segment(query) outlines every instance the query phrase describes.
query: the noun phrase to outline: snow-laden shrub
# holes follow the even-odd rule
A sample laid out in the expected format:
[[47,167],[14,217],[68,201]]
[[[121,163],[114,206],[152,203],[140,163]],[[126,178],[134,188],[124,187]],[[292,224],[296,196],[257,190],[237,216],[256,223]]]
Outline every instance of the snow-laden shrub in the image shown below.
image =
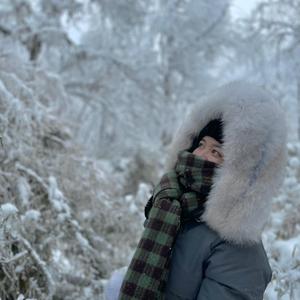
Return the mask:
[[138,176],[147,181],[154,181],[156,171],[152,155],[145,159],[138,157],[116,160],[112,162],[86,157],[73,138],[74,127],[60,118],[59,109],[61,101],[68,101],[68,96],[61,84],[59,77],[28,65],[17,56],[5,54],[5,59],[0,59],[0,127],[1,131],[0,160],[1,165],[0,178],[0,212],[3,219],[0,228],[2,236],[0,240],[2,265],[0,275],[3,280],[0,286],[0,299],[18,298],[51,299],[90,299],[102,296],[103,283],[113,270],[129,263],[130,258],[141,234],[144,217],[143,208],[150,194],[151,186],[147,184],[139,184]]
[[[64,299],[70,298],[74,299],[74,292],[80,295],[80,290],[91,285],[92,280],[98,280],[105,274],[104,259],[100,257],[101,248],[97,249],[91,246],[82,227],[76,218],[70,204],[73,199],[67,199],[59,186],[63,184],[63,180],[58,183],[56,177],[72,179],[76,173],[70,174],[59,168],[65,155],[76,155],[76,150],[69,145],[71,134],[68,128],[54,116],[55,108],[55,100],[51,103],[46,101],[43,95],[52,96],[47,89],[43,91],[49,78],[46,73],[41,71],[37,72],[15,57],[7,56],[1,60],[0,87],[0,119],[2,144],[1,151],[0,201],[1,207],[1,268],[0,273],[2,280],[0,287],[0,295],[1,299],[17,298],[19,294],[28,297],[34,297],[38,299],[51,299],[55,295]],[[54,84],[52,92],[59,98],[60,86]],[[98,284],[98,294],[102,284]],[[12,63],[12,59],[18,66]]]
[[300,189],[299,184],[300,164],[299,160],[300,150],[300,143],[288,143],[289,159],[287,169],[287,174],[280,195],[274,199],[271,217],[264,233],[264,242],[273,272],[273,278],[265,293],[265,300],[281,299],[284,300],[295,300],[300,298],[300,201]]

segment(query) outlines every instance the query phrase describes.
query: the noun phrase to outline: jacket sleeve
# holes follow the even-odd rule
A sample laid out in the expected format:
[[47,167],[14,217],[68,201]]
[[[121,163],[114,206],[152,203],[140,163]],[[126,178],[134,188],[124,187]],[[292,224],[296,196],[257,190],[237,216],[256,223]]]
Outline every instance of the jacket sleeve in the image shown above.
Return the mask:
[[197,300],[211,300],[215,299],[230,300],[262,300],[266,288],[272,277],[272,271],[269,265],[267,257],[262,243],[250,246],[242,247],[232,245],[224,242],[221,242],[212,248],[211,254],[206,262],[206,268],[204,271],[204,277],[201,284],[199,292],[197,296]]

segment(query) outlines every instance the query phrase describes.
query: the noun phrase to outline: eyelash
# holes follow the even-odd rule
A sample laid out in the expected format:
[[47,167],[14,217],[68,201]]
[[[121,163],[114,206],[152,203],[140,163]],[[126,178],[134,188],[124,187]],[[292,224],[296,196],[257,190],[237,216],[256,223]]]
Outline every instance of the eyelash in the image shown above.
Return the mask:
[[[212,152],[213,154],[214,152],[217,153],[220,158],[224,157],[221,155],[223,154],[220,154],[217,150],[213,149]],[[203,142],[201,140],[198,145],[199,147],[202,146],[203,146]]]
[[223,156],[219,153],[219,152],[214,149],[213,149],[212,153],[215,153],[213,152],[217,153],[220,158]]

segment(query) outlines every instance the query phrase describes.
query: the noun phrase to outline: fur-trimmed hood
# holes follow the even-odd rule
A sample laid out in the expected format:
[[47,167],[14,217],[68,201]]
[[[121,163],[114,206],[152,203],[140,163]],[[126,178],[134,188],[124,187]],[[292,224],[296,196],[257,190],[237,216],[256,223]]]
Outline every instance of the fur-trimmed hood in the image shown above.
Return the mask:
[[223,145],[224,161],[222,165],[216,169],[213,186],[207,200],[205,210],[202,219],[210,228],[214,230],[225,240],[240,244],[256,243],[260,241],[263,228],[268,219],[271,209],[271,198],[276,195],[284,177],[287,157],[286,144],[286,128],[285,115],[279,104],[271,98],[270,94],[258,86],[245,82],[237,81],[223,86],[205,97],[198,103],[193,106],[190,113],[176,133],[170,146],[166,170],[173,168],[179,151],[190,147],[194,138],[205,126],[212,119],[221,118],[223,122],[223,129],[224,141]]

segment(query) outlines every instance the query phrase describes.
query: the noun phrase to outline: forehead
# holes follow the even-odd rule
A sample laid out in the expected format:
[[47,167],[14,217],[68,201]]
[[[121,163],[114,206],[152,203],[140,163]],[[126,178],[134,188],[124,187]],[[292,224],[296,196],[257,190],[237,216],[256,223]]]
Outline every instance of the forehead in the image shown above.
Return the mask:
[[205,136],[201,139],[208,143],[214,146],[221,147],[221,143],[220,143],[215,139],[213,137],[207,136]]

